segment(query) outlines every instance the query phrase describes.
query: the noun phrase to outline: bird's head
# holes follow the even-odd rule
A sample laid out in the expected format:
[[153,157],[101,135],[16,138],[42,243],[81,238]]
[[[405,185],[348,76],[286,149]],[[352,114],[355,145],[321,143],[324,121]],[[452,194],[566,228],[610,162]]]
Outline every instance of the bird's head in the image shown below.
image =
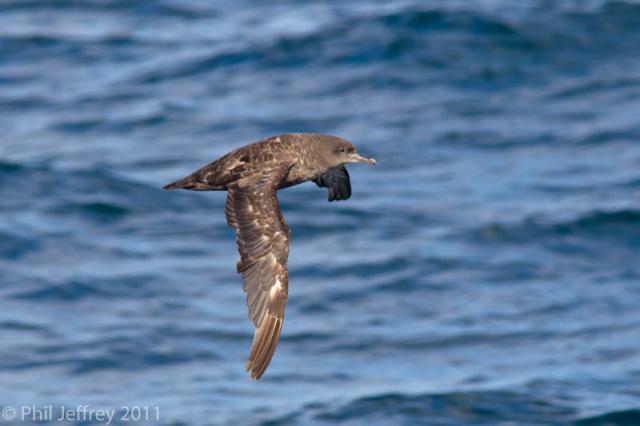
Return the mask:
[[353,144],[343,139],[336,137],[322,135],[321,141],[321,152],[323,159],[327,162],[329,167],[334,167],[349,163],[367,163],[371,165],[376,165],[376,160],[372,158],[367,158],[360,155]]

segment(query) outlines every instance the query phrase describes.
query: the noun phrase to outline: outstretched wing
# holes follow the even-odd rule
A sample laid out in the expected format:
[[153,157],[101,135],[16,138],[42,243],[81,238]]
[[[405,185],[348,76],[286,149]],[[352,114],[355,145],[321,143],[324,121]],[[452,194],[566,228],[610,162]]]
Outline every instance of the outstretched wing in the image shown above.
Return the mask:
[[339,166],[330,169],[313,181],[320,187],[328,187],[328,199],[330,202],[336,200],[347,200],[351,195],[351,188],[349,175],[345,166]]
[[288,170],[287,166],[263,174],[250,182],[241,180],[238,184],[229,187],[225,211],[229,226],[237,230],[237,243],[240,256],[236,269],[243,275],[243,289],[246,293],[249,317],[255,325],[256,329],[246,369],[253,379],[258,379],[263,375],[271,360],[280,337],[288,291],[288,273],[287,266],[290,232],[281,214],[276,194],[278,184]]

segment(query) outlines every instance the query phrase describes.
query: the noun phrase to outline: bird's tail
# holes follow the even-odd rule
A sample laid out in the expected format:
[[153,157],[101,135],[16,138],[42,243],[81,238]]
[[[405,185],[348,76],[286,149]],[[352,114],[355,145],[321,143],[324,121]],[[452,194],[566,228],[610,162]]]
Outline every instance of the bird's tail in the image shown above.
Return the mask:
[[170,183],[164,186],[163,189],[167,190],[182,189],[194,189],[195,187],[195,182],[192,176],[188,176],[188,177],[183,178]]
[[213,191],[226,190],[226,186],[222,185],[218,186],[202,180],[201,180],[196,173],[170,183],[164,186],[163,189],[167,190],[182,189],[190,190],[195,191]]

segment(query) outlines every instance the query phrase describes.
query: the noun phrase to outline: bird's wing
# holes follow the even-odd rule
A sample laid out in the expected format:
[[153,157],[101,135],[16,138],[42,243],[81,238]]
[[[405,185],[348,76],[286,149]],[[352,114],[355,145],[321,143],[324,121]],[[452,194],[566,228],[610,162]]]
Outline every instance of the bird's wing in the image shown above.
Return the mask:
[[339,166],[330,169],[313,181],[320,187],[328,187],[328,199],[330,202],[336,200],[347,200],[351,195],[351,188],[349,175],[345,166]]
[[289,169],[288,167],[281,167],[256,176],[240,180],[237,185],[229,186],[225,211],[229,226],[237,230],[237,245],[241,256],[236,267],[243,277],[243,289],[246,293],[249,316],[256,328],[254,337],[246,368],[253,379],[259,379],[269,365],[280,337],[288,291],[288,277],[287,262],[289,251],[290,232],[281,213],[276,194],[277,186]]

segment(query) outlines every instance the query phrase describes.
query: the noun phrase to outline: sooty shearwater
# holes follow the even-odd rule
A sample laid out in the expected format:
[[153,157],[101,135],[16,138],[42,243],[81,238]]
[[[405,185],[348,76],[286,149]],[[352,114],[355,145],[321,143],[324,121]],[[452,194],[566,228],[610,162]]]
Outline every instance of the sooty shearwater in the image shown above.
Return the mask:
[[163,189],[185,189],[199,191],[228,191],[225,212],[228,225],[236,230],[240,259],[237,263],[237,271],[242,274],[249,316],[256,329],[246,368],[252,379],[260,379],[270,363],[280,336],[288,293],[288,275],[287,262],[289,251],[290,232],[280,211],[276,190],[313,180],[320,187],[328,187],[328,201],[345,200],[351,196],[350,178],[344,164],[360,162],[374,165],[376,160],[359,155],[351,143],[338,137],[320,134],[286,134],[269,138],[237,149],[214,161],[184,178],[167,185]]

